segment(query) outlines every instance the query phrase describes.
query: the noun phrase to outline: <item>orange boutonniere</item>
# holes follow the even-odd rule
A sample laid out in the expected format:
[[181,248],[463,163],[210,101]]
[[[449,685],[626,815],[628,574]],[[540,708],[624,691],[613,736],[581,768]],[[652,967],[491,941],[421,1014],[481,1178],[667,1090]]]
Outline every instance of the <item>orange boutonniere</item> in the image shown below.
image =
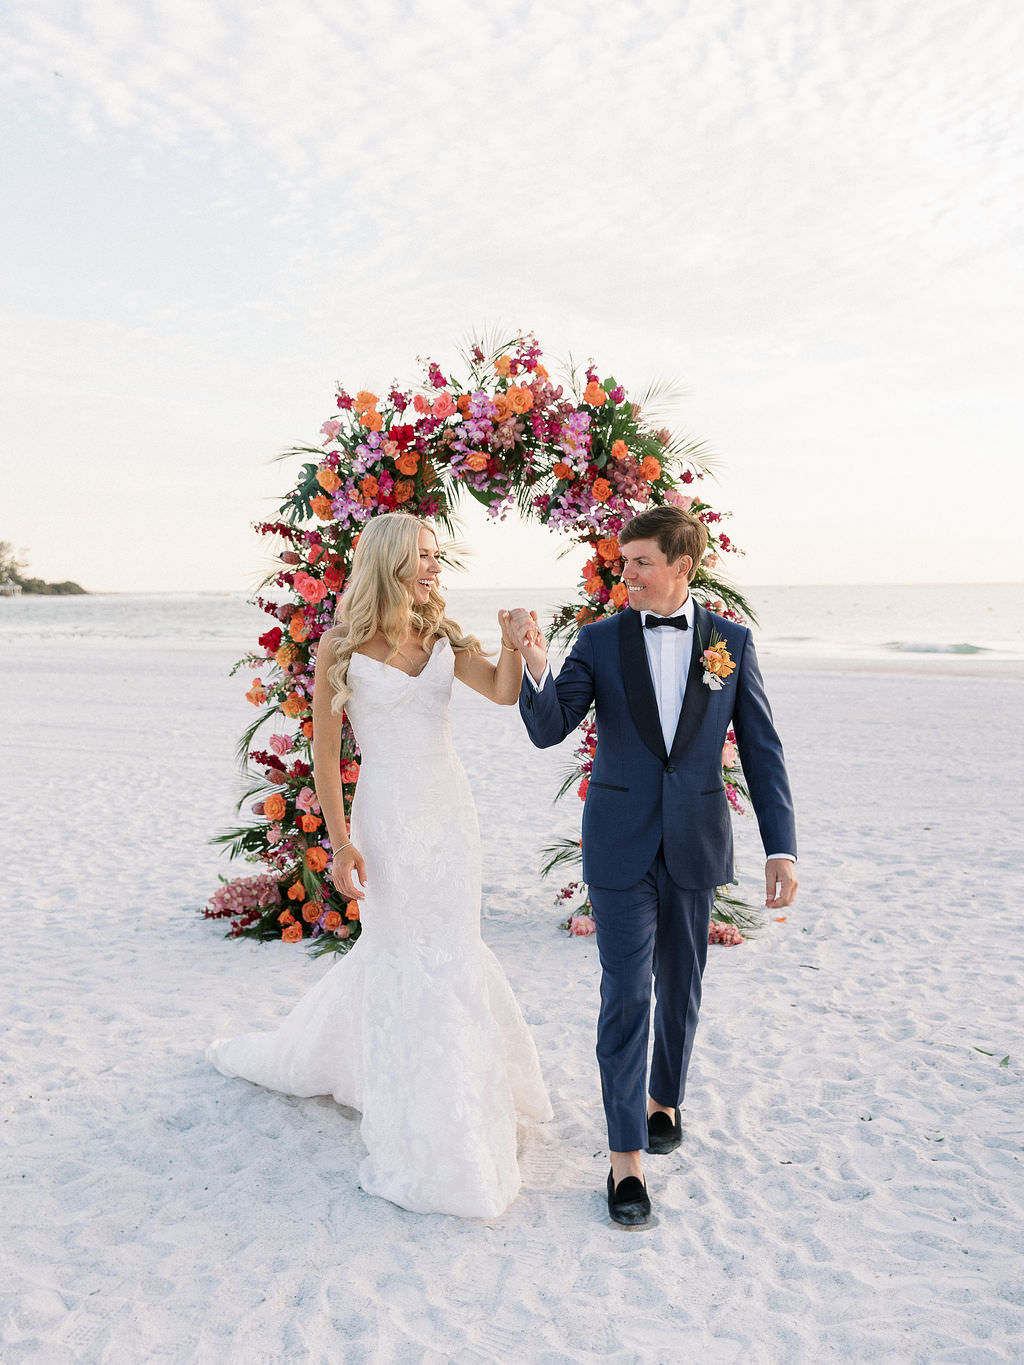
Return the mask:
[[700,640],[702,648],[701,660],[703,668],[703,682],[713,691],[721,690],[736,667],[725,641],[716,631],[712,631],[708,645],[704,648],[704,641]]

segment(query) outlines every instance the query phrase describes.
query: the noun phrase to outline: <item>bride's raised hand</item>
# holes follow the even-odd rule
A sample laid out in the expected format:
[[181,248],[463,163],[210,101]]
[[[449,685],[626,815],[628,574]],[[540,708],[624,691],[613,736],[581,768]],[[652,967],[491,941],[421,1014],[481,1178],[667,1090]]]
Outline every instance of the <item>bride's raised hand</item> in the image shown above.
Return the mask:
[[362,900],[365,894],[366,874],[363,857],[354,844],[349,843],[335,853],[332,862],[332,877],[335,888],[347,900]]

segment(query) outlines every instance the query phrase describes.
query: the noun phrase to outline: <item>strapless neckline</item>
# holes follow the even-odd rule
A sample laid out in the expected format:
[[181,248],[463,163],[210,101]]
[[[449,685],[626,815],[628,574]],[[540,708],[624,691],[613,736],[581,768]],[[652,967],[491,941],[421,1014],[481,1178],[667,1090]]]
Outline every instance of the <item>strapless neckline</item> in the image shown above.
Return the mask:
[[428,658],[418,673],[412,674],[397,666],[374,658],[364,653],[358,651],[354,651],[349,661],[359,658],[379,667],[393,671],[410,680],[415,680],[423,676],[429,668],[439,649],[449,642],[443,638],[436,641]]

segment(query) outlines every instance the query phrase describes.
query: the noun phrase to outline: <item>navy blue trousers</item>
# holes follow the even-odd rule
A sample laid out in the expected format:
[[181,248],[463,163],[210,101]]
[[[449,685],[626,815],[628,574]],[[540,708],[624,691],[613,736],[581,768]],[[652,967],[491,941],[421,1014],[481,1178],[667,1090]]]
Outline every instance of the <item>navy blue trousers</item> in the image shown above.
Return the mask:
[[[623,892],[589,886],[602,972],[597,1048],[610,1151],[641,1151],[647,1146],[647,1094],[664,1106],[681,1105],[697,1024],[715,888],[686,891],[671,880],[661,850],[643,880]],[[652,980],[655,992],[654,1038],[649,1083],[647,1079]]]

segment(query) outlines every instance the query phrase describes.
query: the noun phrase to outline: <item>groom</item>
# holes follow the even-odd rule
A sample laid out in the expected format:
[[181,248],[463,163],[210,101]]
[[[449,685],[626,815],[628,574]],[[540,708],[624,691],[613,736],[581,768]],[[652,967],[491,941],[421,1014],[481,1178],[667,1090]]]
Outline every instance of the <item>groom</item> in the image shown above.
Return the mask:
[[[519,705],[530,738],[539,748],[557,745],[596,707],[597,745],[583,816],[583,872],[593,908],[602,973],[597,1049],[612,1164],[607,1185],[609,1215],[618,1223],[641,1226],[650,1219],[651,1206],[641,1165],[641,1151],[669,1153],[682,1141],[680,1111],[698,1014],[715,889],[733,878],[731,818],[723,781],[722,750],[731,724],[767,857],[765,905],[774,910],[791,904],[796,891],[794,814],[781,743],[773,724],[749,629],[697,606],[688,588],[707,546],[707,530],[696,517],[666,505],[637,514],[620,532],[622,574],[630,609],[583,628],[556,680],[549,671],[544,642],[532,614],[519,609],[510,615],[513,636],[527,664]],[[656,997],[653,1056],[647,1082],[652,977]]]

